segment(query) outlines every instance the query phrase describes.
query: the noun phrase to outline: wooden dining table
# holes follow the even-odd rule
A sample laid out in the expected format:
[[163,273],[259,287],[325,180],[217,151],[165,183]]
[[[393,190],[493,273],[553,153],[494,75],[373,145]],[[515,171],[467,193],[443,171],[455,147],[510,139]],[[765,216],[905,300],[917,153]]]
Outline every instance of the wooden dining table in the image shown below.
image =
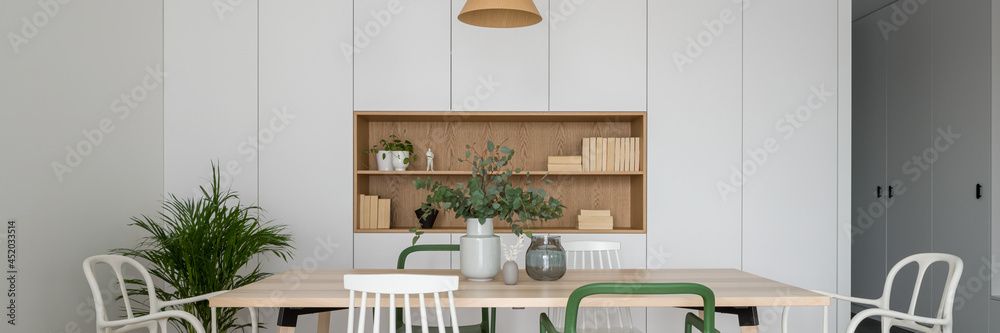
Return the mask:
[[[488,282],[474,282],[461,278],[458,291],[454,292],[454,307],[479,308],[486,307],[501,308],[505,307],[526,308],[565,307],[570,294],[580,286],[601,282],[628,283],[656,283],[689,282],[702,284],[712,289],[716,297],[717,312],[737,314],[742,332],[757,332],[757,307],[814,306],[829,306],[830,298],[814,292],[734,269],[603,269],[599,270],[569,270],[559,281],[533,281],[522,269],[517,285],[506,285],[498,278]],[[210,307],[279,307],[278,323],[279,333],[294,333],[298,315],[319,313],[318,332],[327,333],[330,326],[330,311],[345,309],[349,306],[349,292],[343,287],[343,275],[348,274],[408,274],[461,275],[458,270],[432,269],[293,269],[209,299]],[[582,299],[581,307],[675,307],[697,309],[702,306],[701,297],[692,295],[598,295]]]

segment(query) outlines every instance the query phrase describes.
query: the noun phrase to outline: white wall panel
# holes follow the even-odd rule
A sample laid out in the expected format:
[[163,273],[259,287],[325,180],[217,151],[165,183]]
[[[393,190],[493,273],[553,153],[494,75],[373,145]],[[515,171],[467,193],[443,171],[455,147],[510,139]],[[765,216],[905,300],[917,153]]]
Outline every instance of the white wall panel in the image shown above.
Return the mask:
[[[452,95],[451,111],[544,111],[548,109],[548,64],[549,26],[543,22],[532,26],[513,29],[497,29],[472,26],[458,21],[457,14],[452,16],[452,75],[451,79]],[[548,0],[535,0],[534,3],[543,17],[548,17]],[[452,0],[452,13],[459,13],[466,2],[465,0]]]
[[546,21],[550,26],[550,111],[594,111],[599,110],[646,111],[646,0],[601,1],[553,0],[550,4],[550,14]]
[[206,184],[211,175],[210,163],[218,162],[222,170],[223,182],[239,192],[244,202],[255,202],[257,198],[258,163],[246,160],[257,153],[256,144],[258,102],[257,23],[257,1],[243,1],[234,6],[214,6],[211,2],[188,0],[164,2],[164,58],[167,74],[164,107],[164,191],[182,196],[194,196],[199,185]]
[[[260,66],[259,73],[260,83],[257,144],[260,153],[243,160],[249,163],[258,163],[260,172],[260,205],[266,209],[268,218],[289,225],[296,246],[294,259],[287,263],[277,260],[267,261],[262,269],[272,272],[280,272],[290,268],[353,268],[353,230],[350,222],[350,207],[336,207],[335,202],[353,202],[349,192],[334,184],[352,183],[350,157],[352,153],[351,136],[352,65],[342,54],[338,46],[351,43],[351,1],[296,1],[262,0],[260,4]],[[306,332],[315,331],[315,315],[300,318],[298,329]],[[334,312],[334,328],[347,319],[343,311]],[[270,316],[261,320],[272,327],[276,317]]]
[[[754,161],[757,167],[744,169],[743,208],[743,270],[808,289],[837,290],[837,194],[838,186],[837,95],[838,81],[837,62],[838,2],[815,0],[781,0],[768,2],[751,2],[744,14],[744,93],[743,152],[767,146],[772,139],[776,147],[766,160],[757,162],[751,154],[743,154],[744,163]],[[797,309],[791,324],[791,331],[815,330],[822,317],[819,308]],[[761,309],[762,332],[777,332],[781,318],[775,309]]]
[[[649,91],[649,139],[651,143],[678,143],[662,145],[660,152],[649,154],[648,229],[648,245],[646,257],[649,268],[699,268],[714,267],[741,268],[741,211],[742,193],[739,175],[742,135],[742,5],[726,1],[706,1],[674,2],[654,1],[649,3]],[[677,325],[687,311],[676,309],[648,308],[648,326],[660,328],[665,332],[682,332],[682,325]],[[734,316],[720,316],[719,328],[723,331],[738,329]],[[692,235],[711,235],[713,250],[706,250],[703,238]]]
[[344,45],[338,45],[344,59],[353,49],[354,73],[354,110],[389,110],[393,111],[426,110],[450,110],[451,76],[451,40],[452,2],[446,1],[355,0],[354,5],[354,41],[351,48]]

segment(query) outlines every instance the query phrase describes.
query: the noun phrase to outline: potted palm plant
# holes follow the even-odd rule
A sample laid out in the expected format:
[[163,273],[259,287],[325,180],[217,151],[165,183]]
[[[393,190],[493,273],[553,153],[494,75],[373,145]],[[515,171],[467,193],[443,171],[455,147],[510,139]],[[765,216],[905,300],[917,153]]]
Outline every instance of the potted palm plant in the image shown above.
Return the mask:
[[[531,187],[530,174],[526,174],[525,188],[513,185],[510,178],[522,169],[512,167],[511,161],[515,155],[515,151],[503,145],[498,146],[488,140],[484,152],[468,144],[465,156],[457,161],[471,165],[472,175],[466,183],[457,183],[452,187],[430,178],[417,178],[414,182],[416,188],[431,191],[425,201],[425,214],[430,214],[432,208],[453,212],[456,218],[466,219],[467,235],[460,238],[461,273],[473,281],[490,281],[496,276],[500,268],[500,239],[493,232],[494,219],[500,219],[510,224],[511,231],[517,235],[526,234],[530,237],[529,223],[562,217],[564,206],[560,201],[548,195],[544,189]],[[422,233],[418,227],[410,230],[416,233],[414,244]],[[546,184],[551,182],[545,174],[541,179]]]
[[[286,226],[262,220],[260,206],[240,204],[238,193],[229,189],[222,189],[220,170],[213,164],[210,188],[200,187],[203,197],[182,199],[172,194],[164,201],[157,221],[147,216],[133,217],[131,225],[145,230],[149,235],[141,239],[136,247],[115,249],[111,252],[146,261],[148,270],[152,276],[164,282],[169,288],[157,288],[157,298],[163,300],[181,299],[241,287],[271,275],[261,270],[261,262],[265,257],[274,256],[287,262],[292,256],[291,235],[285,233]],[[250,324],[236,324],[236,308],[220,308],[217,317],[219,330],[223,332],[246,327]],[[210,308],[207,301],[182,305],[184,310],[193,314],[206,325],[210,324]],[[146,293],[144,282],[140,280],[127,280],[129,296],[141,299]],[[194,330],[187,323],[172,322],[179,332],[190,332]],[[148,313],[149,308],[136,311],[143,314]],[[134,300],[135,304],[145,304]]]

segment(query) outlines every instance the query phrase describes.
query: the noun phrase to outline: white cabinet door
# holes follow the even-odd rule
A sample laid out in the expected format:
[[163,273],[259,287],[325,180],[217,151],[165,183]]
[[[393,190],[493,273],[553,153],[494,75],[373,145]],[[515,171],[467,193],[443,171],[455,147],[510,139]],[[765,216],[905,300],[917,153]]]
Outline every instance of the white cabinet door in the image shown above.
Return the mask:
[[[850,233],[852,237],[851,268],[851,291],[853,296],[873,299],[881,296],[886,274],[886,229],[888,190],[886,179],[886,43],[877,25],[878,21],[887,17],[889,12],[884,10],[869,15],[853,24],[853,85],[852,210],[852,221]],[[856,310],[864,309],[859,306]]]
[[[833,290],[837,289],[838,169],[838,2],[823,0],[776,0],[772,1],[751,1],[744,12],[743,49],[744,59],[743,160],[745,165],[756,164],[756,168],[745,168],[743,194],[743,269],[761,276],[808,289]],[[790,320],[790,331],[817,331],[816,323],[822,322],[822,309],[797,309]],[[780,309],[761,308],[762,326],[778,327]],[[754,156],[752,151],[766,146],[774,139],[773,152],[764,160]]]
[[[353,258],[349,250],[353,239],[352,224],[329,211],[344,209],[350,214],[351,207],[331,207],[330,203],[351,203],[350,191],[331,190],[334,184],[349,184],[352,180],[352,166],[338,156],[351,156],[352,145],[341,144],[352,140],[351,117],[351,67],[332,47],[317,50],[315,46],[328,43],[332,40],[350,42],[351,6],[350,2],[294,2],[278,0],[260,1],[259,76],[259,153],[250,160],[259,164],[260,176],[260,204],[267,209],[267,217],[291,225],[297,249],[295,257],[302,260],[311,257],[320,262],[321,267],[351,267]],[[264,264],[265,268],[283,265],[282,261],[272,260]],[[304,147],[328,153],[302,153]],[[335,245],[338,251],[328,250]]]
[[164,191],[181,197],[200,196],[199,188],[211,175],[210,162],[218,162],[222,176],[223,185],[239,191],[244,202],[257,201],[257,163],[248,159],[257,153],[256,142],[258,115],[257,85],[258,15],[257,2],[244,1],[232,11],[214,11],[209,4],[197,1],[169,1],[164,3],[164,90]]
[[450,100],[451,3],[447,1],[363,0],[356,0],[354,11],[354,43],[337,45],[347,62],[353,51],[354,71],[354,108],[358,110],[427,111],[449,110]]
[[[697,144],[664,144],[658,153],[649,154],[649,165],[658,169],[648,174],[648,244],[646,259],[648,268],[741,268],[742,234],[741,218],[742,188],[741,156],[742,146],[742,13],[740,5],[729,1],[650,1],[649,6],[649,97],[649,121],[649,142],[697,142]],[[679,323],[688,311],[666,308],[647,308],[647,325],[668,332],[682,332]],[[735,320],[728,320],[728,316],[720,316],[719,331],[739,330]],[[712,251],[706,251],[702,240],[691,235],[712,235]]]
[[[887,270],[900,260],[915,253],[932,252],[932,200],[931,163],[913,159],[932,146],[932,50],[930,37],[932,18],[930,11],[919,11],[909,16],[905,28],[880,37],[886,38],[887,102],[887,180],[892,191],[888,206],[886,257]],[[909,267],[900,274],[891,294],[891,308],[898,311],[908,311],[917,271],[916,267]],[[931,283],[924,283],[916,308],[918,315],[931,316],[936,315],[936,308],[932,308],[933,294],[941,291],[933,291]]]
[[636,111],[646,111],[646,0],[552,0],[550,4],[549,15],[543,23],[548,22],[550,31],[550,110],[555,111],[605,111],[609,110]]
[[[412,245],[413,234],[407,233],[354,233],[354,269],[396,269],[399,255],[403,250]],[[451,269],[450,252],[418,252],[408,256],[405,267],[409,269]],[[417,244],[450,244],[450,234],[428,233],[421,236]]]
[[[990,210],[989,179],[990,175],[991,73],[991,43],[991,10],[989,2],[957,0],[951,1],[928,3],[933,14],[934,117],[935,149],[941,151],[934,167],[933,250],[958,255],[964,260],[965,268],[959,287],[960,293],[956,301],[955,332],[983,332],[996,329],[988,327],[989,283],[985,277],[993,266],[987,263],[990,257]],[[933,282],[936,290],[942,290],[944,279],[936,276]],[[984,186],[981,199],[976,197],[976,184]]]
[[[514,29],[497,29],[472,26],[458,21],[457,14],[452,17],[452,98],[451,111],[548,111],[548,37],[549,28],[545,21],[532,26]],[[543,18],[548,16],[548,0],[535,0],[535,4]],[[452,0],[452,13],[459,13],[467,0]]]

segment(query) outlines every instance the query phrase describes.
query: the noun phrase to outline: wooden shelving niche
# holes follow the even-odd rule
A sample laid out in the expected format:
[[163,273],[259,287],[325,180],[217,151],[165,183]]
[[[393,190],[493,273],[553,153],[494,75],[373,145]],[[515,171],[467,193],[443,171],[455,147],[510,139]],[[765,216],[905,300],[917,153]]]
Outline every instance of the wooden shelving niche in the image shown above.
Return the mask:
[[[582,139],[588,137],[640,137],[640,171],[578,171],[548,172],[552,183],[532,182],[531,186],[541,187],[564,203],[564,218],[534,224],[534,232],[570,233],[646,233],[646,112],[354,112],[354,231],[369,233],[405,232],[418,225],[414,212],[429,193],[415,188],[412,182],[418,177],[429,177],[447,184],[467,181],[471,167],[456,160],[466,152],[466,146],[475,143],[482,145],[488,140],[504,144],[515,151],[514,166],[523,170],[519,176],[511,177],[522,185],[528,173],[534,181],[546,174],[548,156],[581,155]],[[361,152],[392,134],[398,134],[412,142],[417,160],[405,171],[377,171],[375,156]],[[360,229],[359,194],[375,195],[392,200],[390,229]],[[611,210],[614,221],[614,230],[577,230],[577,216],[581,210]],[[423,230],[430,233],[464,233],[466,223],[443,211],[438,217],[433,228]],[[434,152],[434,171],[426,171],[425,153],[428,147]],[[509,232],[509,226],[499,221],[495,227],[498,233]]]

